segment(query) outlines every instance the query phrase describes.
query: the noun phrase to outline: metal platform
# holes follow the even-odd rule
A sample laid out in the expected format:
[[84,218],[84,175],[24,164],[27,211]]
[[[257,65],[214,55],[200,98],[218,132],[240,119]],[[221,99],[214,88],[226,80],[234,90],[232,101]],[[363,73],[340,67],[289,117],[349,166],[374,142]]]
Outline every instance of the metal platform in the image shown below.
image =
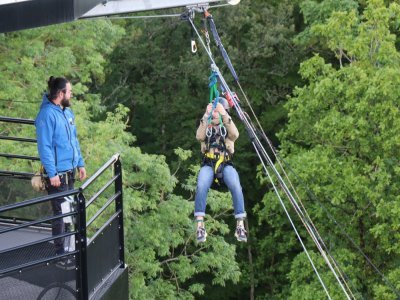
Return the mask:
[[[122,181],[122,168],[119,154],[115,154],[77,189],[70,190],[51,195],[36,194],[32,197],[27,188],[31,189],[30,180],[34,174],[13,170],[0,170],[0,204],[0,299],[37,299],[60,299],[64,300],[75,299],[109,299],[128,300],[127,266],[125,264],[124,249]],[[62,211],[62,214],[53,214],[50,203],[67,197],[72,203],[73,209]],[[2,153],[0,148],[0,159],[31,160],[35,157],[22,155],[18,153]],[[33,125],[33,120],[0,117],[1,122]],[[17,137],[4,136],[0,134],[0,138],[20,143],[35,142],[35,140]],[[67,223],[61,232],[52,232],[52,223],[59,221]],[[63,250],[59,246],[56,253],[54,241],[62,241]],[[97,207],[88,212],[87,208],[94,203]],[[13,149],[21,149],[20,145]],[[10,167],[14,165],[3,164]]]
[[[0,234],[0,251],[15,247],[16,247],[43,239],[51,237],[51,229],[42,227],[29,227],[27,228],[23,228],[13,231],[7,232],[3,234]],[[0,231],[7,228],[11,228],[17,225],[6,223],[0,223]]]

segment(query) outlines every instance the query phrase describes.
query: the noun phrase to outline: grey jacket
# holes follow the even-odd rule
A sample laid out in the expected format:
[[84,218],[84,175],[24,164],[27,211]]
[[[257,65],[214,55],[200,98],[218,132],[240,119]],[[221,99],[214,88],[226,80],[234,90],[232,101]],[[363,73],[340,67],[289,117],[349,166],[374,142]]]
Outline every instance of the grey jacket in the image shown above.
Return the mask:
[[[225,138],[225,145],[230,155],[234,153],[234,143],[239,136],[239,133],[237,128],[228,113],[222,116],[222,121],[227,131],[227,134]],[[207,151],[207,144],[206,146],[207,139],[206,132],[208,124],[208,116],[209,115],[205,114],[200,121],[200,124],[197,130],[196,135],[196,139],[201,142],[201,152],[204,153]],[[216,150],[212,147],[209,152],[213,152]],[[213,125],[217,127],[220,125]]]

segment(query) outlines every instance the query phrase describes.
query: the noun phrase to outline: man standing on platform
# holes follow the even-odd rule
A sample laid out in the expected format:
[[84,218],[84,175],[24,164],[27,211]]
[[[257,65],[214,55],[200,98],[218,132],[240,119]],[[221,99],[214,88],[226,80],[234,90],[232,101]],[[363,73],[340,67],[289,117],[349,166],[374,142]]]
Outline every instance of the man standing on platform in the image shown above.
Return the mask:
[[[48,82],[49,91],[44,95],[40,110],[35,121],[38,150],[41,162],[44,168],[46,179],[46,188],[48,195],[70,190],[74,188],[75,174],[78,168],[79,179],[83,181],[86,177],[86,172],[78,141],[74,115],[72,111],[69,107],[71,106],[72,90],[71,83],[66,79],[62,77],[55,78],[51,76]],[[72,218],[61,218],[53,221],[52,228],[52,232],[53,236],[68,232],[72,222],[67,220]],[[67,212],[70,205],[67,198],[61,197],[51,201],[52,209],[55,216]],[[54,240],[56,254],[60,255],[71,250],[65,238],[58,238]]]

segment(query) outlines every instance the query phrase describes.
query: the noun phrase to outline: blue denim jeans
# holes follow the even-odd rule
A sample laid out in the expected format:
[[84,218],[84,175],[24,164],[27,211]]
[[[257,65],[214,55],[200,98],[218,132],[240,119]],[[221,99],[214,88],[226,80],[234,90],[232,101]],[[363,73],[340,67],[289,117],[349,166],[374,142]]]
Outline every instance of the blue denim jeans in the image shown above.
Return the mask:
[[[223,179],[226,185],[230,191],[232,196],[235,217],[236,219],[245,217],[246,213],[244,209],[244,199],[242,189],[240,182],[239,176],[235,168],[230,165],[226,165],[223,170]],[[197,187],[195,199],[195,209],[194,216],[205,216],[206,204],[208,191],[211,186],[214,179],[214,169],[210,166],[206,165],[200,168],[197,181]]]

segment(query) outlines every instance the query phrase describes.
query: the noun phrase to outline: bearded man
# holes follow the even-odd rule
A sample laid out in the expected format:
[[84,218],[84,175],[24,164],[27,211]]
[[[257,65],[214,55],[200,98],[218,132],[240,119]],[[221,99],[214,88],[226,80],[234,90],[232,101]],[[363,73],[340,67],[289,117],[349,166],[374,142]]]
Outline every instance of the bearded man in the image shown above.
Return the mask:
[[[71,83],[65,78],[61,77],[55,78],[51,76],[48,81],[48,93],[44,94],[40,110],[35,120],[37,143],[40,160],[44,168],[44,174],[46,181],[46,188],[48,195],[70,190],[74,188],[75,174],[77,169],[79,174],[79,179],[82,180],[86,178],[86,171],[79,144],[77,137],[77,132],[75,124],[75,116],[70,108],[72,95],[72,90]],[[73,199],[69,199],[62,197],[51,201],[54,216],[70,211],[68,201],[73,202]],[[61,218],[53,221],[52,233],[54,237],[69,231],[72,222],[67,220],[69,218]],[[69,249],[70,243],[66,243],[66,238],[56,238],[54,242],[56,254],[60,255],[75,249]]]

